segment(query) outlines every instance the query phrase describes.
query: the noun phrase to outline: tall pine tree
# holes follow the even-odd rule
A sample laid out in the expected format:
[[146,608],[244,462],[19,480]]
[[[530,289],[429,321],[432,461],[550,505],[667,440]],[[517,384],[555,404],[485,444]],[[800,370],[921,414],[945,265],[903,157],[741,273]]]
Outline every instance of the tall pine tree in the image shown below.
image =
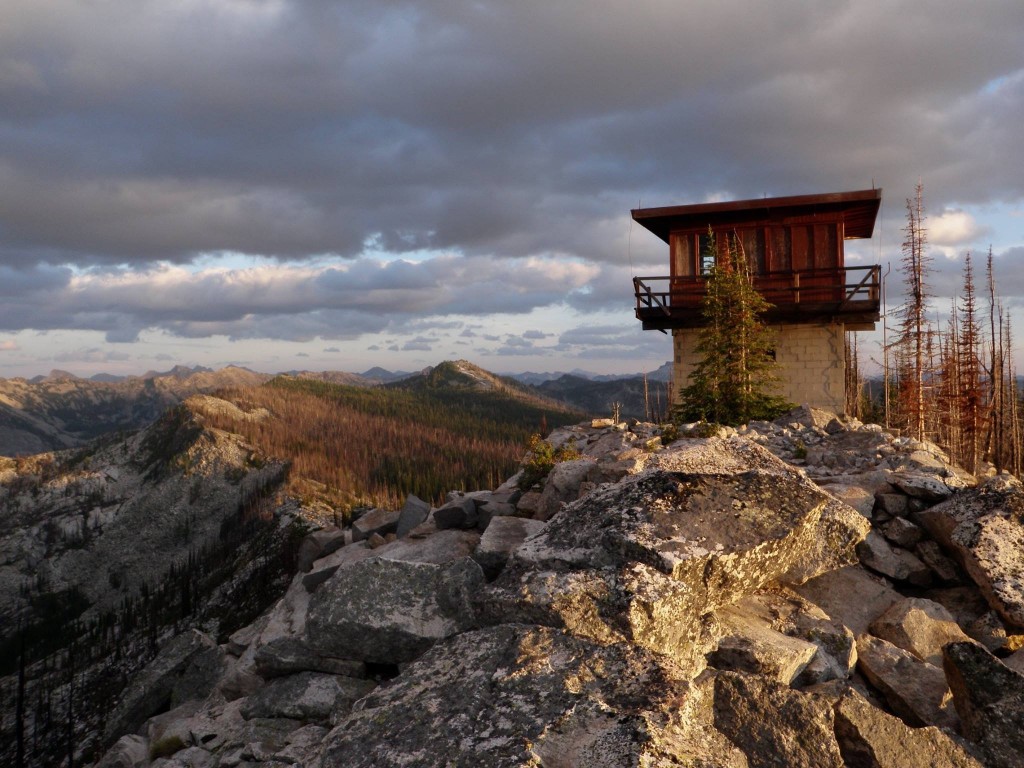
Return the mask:
[[971,472],[976,472],[980,460],[984,399],[981,358],[981,330],[976,303],[972,259],[969,250],[965,257],[962,298],[960,309],[960,330],[956,355],[960,377],[958,392],[960,397],[959,413],[961,444],[958,454],[960,462]]
[[708,242],[701,261],[713,264],[707,277],[706,292],[702,307],[704,325],[699,332],[696,350],[702,358],[689,376],[689,385],[682,390],[674,415],[675,421],[703,421],[734,425],[754,419],[771,419],[794,406],[769,391],[777,384],[773,352],[774,336],[761,319],[769,305],[754,287],[751,266],[737,237],[727,238],[720,244],[709,230]]

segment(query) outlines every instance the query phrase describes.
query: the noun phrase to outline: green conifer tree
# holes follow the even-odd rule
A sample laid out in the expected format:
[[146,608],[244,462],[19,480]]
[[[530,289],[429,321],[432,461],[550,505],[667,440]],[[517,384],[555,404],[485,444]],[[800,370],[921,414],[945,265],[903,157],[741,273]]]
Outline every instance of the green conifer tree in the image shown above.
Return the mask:
[[754,287],[751,266],[737,237],[728,238],[720,245],[710,231],[702,263],[714,263],[707,276],[706,293],[702,306],[705,323],[699,332],[696,349],[702,358],[689,376],[689,385],[682,389],[673,419],[678,422],[701,421],[732,425],[742,424],[754,419],[772,419],[794,406],[771,392],[778,380],[773,371],[776,364],[773,356],[774,334],[763,324],[762,317],[770,305]]

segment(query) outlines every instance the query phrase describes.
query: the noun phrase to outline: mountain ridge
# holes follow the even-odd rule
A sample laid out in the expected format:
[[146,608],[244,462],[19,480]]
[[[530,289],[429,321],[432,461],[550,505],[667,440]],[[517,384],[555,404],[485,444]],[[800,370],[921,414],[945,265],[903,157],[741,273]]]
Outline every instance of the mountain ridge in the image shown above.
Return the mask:
[[153,422],[167,409],[193,394],[213,391],[224,387],[262,383],[271,377],[241,367],[229,366],[217,371],[201,368],[193,369],[177,366],[170,371],[150,376],[130,377],[115,382],[97,381],[67,375],[49,376],[37,381],[22,379],[0,379],[0,455],[25,455],[80,446],[105,433],[134,430]]
[[[139,429],[156,420],[165,410],[196,393],[212,393],[225,388],[262,385],[275,377],[233,365],[215,371],[201,367],[174,366],[171,370],[109,380],[85,379],[66,372],[54,371],[47,377],[0,379],[0,456],[28,455],[80,446],[101,434]],[[378,368],[359,374],[336,371],[293,371],[285,374],[300,379],[358,387],[387,386],[411,391],[421,387],[437,391],[443,383],[451,387],[464,386],[475,380],[477,388],[510,393],[526,399],[533,398],[539,407],[566,407],[595,415],[607,412],[604,402],[592,409],[593,397],[588,400],[586,394],[590,388],[606,389],[615,385],[579,380],[572,388],[532,387],[510,376],[497,375],[466,361],[446,361],[416,373],[391,373]],[[629,379],[622,385],[633,393],[621,399],[628,404],[622,415],[643,417],[637,393],[642,391],[642,379]]]

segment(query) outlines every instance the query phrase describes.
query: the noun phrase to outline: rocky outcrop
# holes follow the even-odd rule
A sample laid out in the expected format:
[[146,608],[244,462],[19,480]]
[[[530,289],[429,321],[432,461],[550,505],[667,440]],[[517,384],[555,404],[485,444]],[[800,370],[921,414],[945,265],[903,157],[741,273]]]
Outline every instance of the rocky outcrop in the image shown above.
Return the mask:
[[[534,488],[452,494],[438,510],[411,501],[403,511],[367,519],[366,538],[328,553],[325,536],[307,545],[325,552],[294,580],[285,597],[251,627],[232,636],[221,682],[200,700],[155,717],[140,728],[151,748],[158,738],[180,738],[176,764],[299,764],[309,768],[352,766],[519,765],[572,766],[951,766],[1009,765],[1019,750],[1019,675],[968,638],[985,637],[1005,657],[1022,646],[1005,610],[1016,587],[971,567],[952,533],[989,515],[1015,524],[1015,487],[999,480],[978,490],[934,448],[806,408],[781,421],[663,445],[653,426],[592,422],[553,433],[552,444],[573,443],[582,457],[558,466]],[[962,511],[964,501],[1006,492],[983,513]],[[138,741],[120,741],[107,759],[138,753]],[[996,593],[1005,612],[988,611]],[[373,518],[396,527],[369,529]]]
[[128,596],[136,596],[143,582],[153,587],[172,567],[188,561],[189,555],[226,540],[242,509],[273,491],[285,479],[285,464],[262,456],[237,436],[204,426],[204,402],[192,401],[168,412],[147,430],[96,449],[61,455],[41,455],[22,462],[22,473],[0,483],[0,513],[5,533],[0,542],[0,634],[6,637],[11,626],[36,621],[29,602],[18,597],[34,579],[36,593],[78,593],[90,610],[83,618],[115,608]]
[[[156,653],[160,662],[174,635],[189,626],[200,627],[208,637],[219,639],[258,616],[287,586],[296,557],[295,545],[320,519],[307,508],[280,493],[287,471],[285,464],[262,454],[238,436],[210,426],[212,415],[230,406],[238,418],[259,421],[267,412],[255,407],[245,410],[213,397],[197,396],[167,412],[146,430],[96,442],[85,448],[16,460],[0,459],[0,629],[0,675],[12,675],[22,646],[26,654],[23,732],[35,734],[31,757],[42,765],[55,764],[68,754],[66,741],[73,738],[79,763],[107,745],[109,737],[185,698],[213,695],[213,689],[233,698],[251,694],[261,684],[214,647],[210,666],[193,663],[169,694],[160,680],[139,688],[135,685]],[[14,698],[0,708],[0,763],[14,763]],[[313,559],[330,543],[323,541],[302,557]],[[72,706],[56,708],[53,702],[70,700]],[[19,628],[27,632],[23,647],[18,639]]]
[[829,497],[769,454],[743,441],[712,439],[690,441],[653,461],[647,470],[629,480],[600,489],[564,509],[514,553],[502,576],[480,597],[482,613],[488,622],[534,621],[604,642],[616,637],[667,655],[694,672],[705,665],[701,645],[705,615],[781,578],[813,545]]
[[917,513],[921,522],[938,541],[952,553],[980,588],[994,610],[1013,626],[1024,627],[1024,489],[1018,481],[999,477],[974,490],[964,492],[944,503]]

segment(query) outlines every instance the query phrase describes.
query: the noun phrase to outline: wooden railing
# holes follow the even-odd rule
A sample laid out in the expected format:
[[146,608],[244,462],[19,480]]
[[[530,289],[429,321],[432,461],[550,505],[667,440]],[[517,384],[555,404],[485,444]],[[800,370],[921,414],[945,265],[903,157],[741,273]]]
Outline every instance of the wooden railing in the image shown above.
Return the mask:
[[[769,319],[837,317],[856,315],[858,320],[870,320],[871,316],[877,316],[880,305],[880,265],[780,272],[755,276],[754,283],[757,289],[772,306],[767,314]],[[702,276],[681,277],[651,276],[634,278],[637,317],[644,321],[645,328],[685,327],[699,325],[701,304],[706,291],[706,278]]]

